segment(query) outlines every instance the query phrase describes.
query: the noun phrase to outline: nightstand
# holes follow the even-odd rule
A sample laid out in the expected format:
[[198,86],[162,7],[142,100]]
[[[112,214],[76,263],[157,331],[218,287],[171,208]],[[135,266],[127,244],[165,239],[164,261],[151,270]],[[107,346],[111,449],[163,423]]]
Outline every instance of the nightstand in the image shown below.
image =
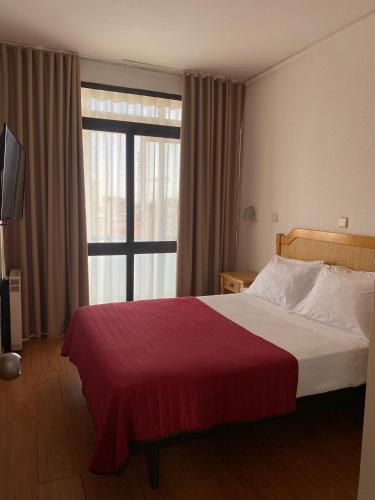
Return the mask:
[[238,293],[242,290],[240,289],[249,287],[256,277],[258,273],[250,271],[244,272],[225,272],[219,273],[220,281],[220,294],[231,293]]

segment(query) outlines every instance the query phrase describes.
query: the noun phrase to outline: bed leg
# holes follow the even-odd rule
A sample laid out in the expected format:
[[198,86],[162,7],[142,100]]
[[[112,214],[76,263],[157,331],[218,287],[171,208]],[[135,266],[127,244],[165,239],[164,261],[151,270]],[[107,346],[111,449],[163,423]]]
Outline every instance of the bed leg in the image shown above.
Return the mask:
[[147,455],[148,460],[149,480],[151,488],[154,489],[158,489],[159,485],[159,448],[155,447],[148,452],[148,457]]

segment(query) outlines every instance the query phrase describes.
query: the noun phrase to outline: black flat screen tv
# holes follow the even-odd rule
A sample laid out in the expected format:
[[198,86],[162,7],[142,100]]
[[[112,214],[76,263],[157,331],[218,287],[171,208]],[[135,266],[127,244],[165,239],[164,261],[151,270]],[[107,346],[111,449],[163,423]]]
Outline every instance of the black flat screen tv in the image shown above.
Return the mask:
[[24,195],[24,190],[26,163],[26,154],[23,147],[5,124],[0,139],[0,221],[4,223],[8,221],[22,219],[23,215]]

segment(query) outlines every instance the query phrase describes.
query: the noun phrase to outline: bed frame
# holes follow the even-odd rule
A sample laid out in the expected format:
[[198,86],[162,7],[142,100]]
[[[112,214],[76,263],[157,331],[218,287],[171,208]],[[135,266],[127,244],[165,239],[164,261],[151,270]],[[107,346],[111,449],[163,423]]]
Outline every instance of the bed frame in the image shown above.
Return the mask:
[[287,234],[277,234],[276,239],[276,254],[282,256],[306,261],[317,260],[322,260],[327,264],[344,266],[357,271],[375,271],[375,236],[365,236],[342,233],[336,233],[305,229],[294,229]]
[[[321,260],[328,264],[344,266],[354,270],[363,271],[375,271],[375,237],[355,235],[343,233],[337,233],[306,229],[294,229],[287,234],[276,234],[276,254],[282,256],[306,261]],[[222,430],[231,425],[249,425],[241,423],[242,424],[226,424],[213,429],[184,433],[152,441],[134,441],[130,443],[130,454],[144,454],[148,457],[149,477],[150,485],[153,489],[157,489],[159,485],[159,452],[161,448],[174,445],[187,439],[195,438]],[[306,405],[325,404],[330,400],[352,399],[357,402],[364,401],[364,386],[354,389],[345,389],[325,394],[305,397],[297,399],[297,409]]]

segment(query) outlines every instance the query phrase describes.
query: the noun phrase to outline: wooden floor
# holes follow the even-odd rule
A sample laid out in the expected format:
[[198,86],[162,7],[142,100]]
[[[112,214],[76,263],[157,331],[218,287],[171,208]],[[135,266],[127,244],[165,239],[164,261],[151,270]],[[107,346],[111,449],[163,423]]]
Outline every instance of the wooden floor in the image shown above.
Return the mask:
[[322,408],[305,408],[293,415],[230,430],[217,436],[213,435],[161,450],[161,488],[157,491],[150,490],[148,485],[145,460],[140,456],[131,459],[128,467],[121,476],[97,476],[89,473],[87,469],[95,438],[90,415],[81,392],[80,383],[75,367],[67,360],[58,356],[62,341],[34,340],[27,343],[23,353],[23,374],[16,381],[0,383],[0,498],[5,500],[115,500],[120,499],[211,500],[338,500],[355,499],[358,481],[363,408],[361,404],[331,403]]

